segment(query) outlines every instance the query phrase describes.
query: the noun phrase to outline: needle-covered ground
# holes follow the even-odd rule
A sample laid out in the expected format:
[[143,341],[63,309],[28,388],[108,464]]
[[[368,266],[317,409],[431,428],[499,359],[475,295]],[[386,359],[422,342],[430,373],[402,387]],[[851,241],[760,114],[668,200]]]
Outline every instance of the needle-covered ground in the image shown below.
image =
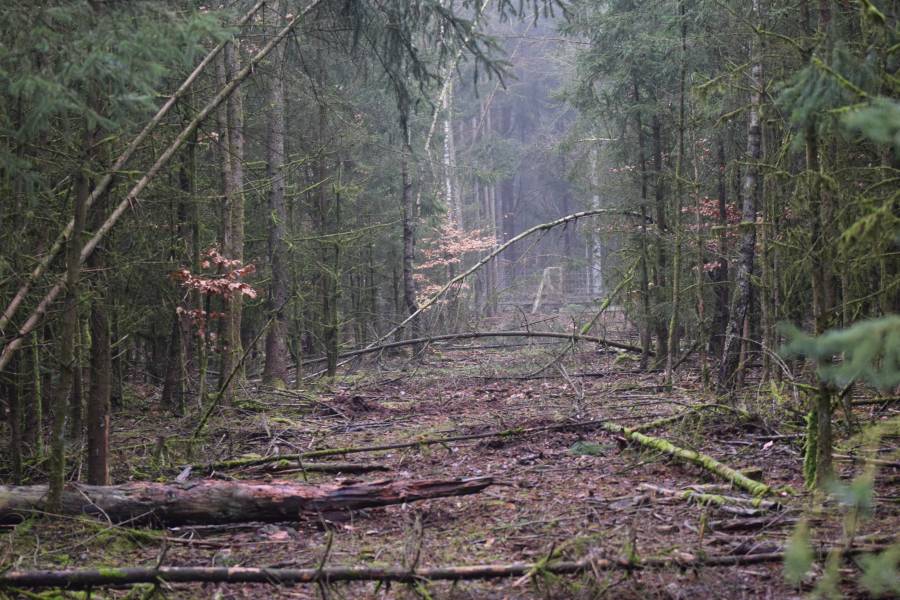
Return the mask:
[[[723,507],[697,505],[661,492],[657,488],[750,498],[708,472],[583,422],[599,419],[634,427],[714,400],[701,386],[697,365],[685,366],[672,390],[662,385],[660,374],[640,374],[630,356],[582,347],[540,372],[566,346],[536,343],[481,347],[473,343],[432,348],[416,363],[399,354],[366,365],[344,381],[295,392],[270,390],[251,380],[242,386],[239,402],[218,412],[192,454],[195,464],[253,455],[268,456],[331,447],[356,447],[571,422],[569,429],[332,457],[340,461],[384,465],[388,472],[354,475],[304,473],[297,466],[273,475],[256,466],[209,473],[195,469],[189,477],[298,479],[313,483],[338,479],[495,477],[496,483],[480,494],[354,512],[312,515],[288,523],[131,529],[91,519],[40,518],[27,521],[4,533],[0,565],[19,569],[141,565],[310,567],[329,566],[442,566],[536,562],[583,558],[636,559],[668,557],[685,564],[656,569],[595,571],[560,578],[538,569],[530,577],[454,583],[424,582],[417,586],[368,583],[287,586],[167,584],[157,591],[168,598],[353,598],[406,597],[459,598],[786,598],[806,596],[823,574],[818,562],[798,585],[785,581],[783,561],[720,567],[691,564],[709,557],[782,551],[800,522],[807,523],[814,544],[842,545],[852,511],[832,500],[816,506],[802,490],[802,416],[789,391],[753,390],[737,410],[706,409],[647,431],[678,446],[702,452],[771,486],[783,510],[766,510],[729,502]],[[180,422],[155,411],[154,389],[133,388],[131,401],[114,416],[114,482],[175,477],[187,462],[185,442],[196,422],[196,405]],[[896,438],[885,437],[880,444],[884,459],[876,472],[870,513],[861,515],[855,538],[869,544],[896,541],[900,515]],[[843,418],[836,423],[840,475],[848,481],[863,473]],[[849,559],[839,566],[837,587],[847,596],[864,596],[858,565]],[[856,422],[873,422],[897,414],[897,404],[860,404],[855,410]],[[126,590],[94,590],[92,597],[147,597],[153,590],[145,586]]]

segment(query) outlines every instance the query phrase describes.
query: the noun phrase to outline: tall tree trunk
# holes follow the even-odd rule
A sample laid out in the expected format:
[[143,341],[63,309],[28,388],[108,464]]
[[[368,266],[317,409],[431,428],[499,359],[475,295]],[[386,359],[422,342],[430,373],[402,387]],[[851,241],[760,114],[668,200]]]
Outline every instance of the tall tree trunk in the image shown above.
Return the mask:
[[721,135],[717,141],[718,151],[718,170],[717,183],[718,205],[718,234],[717,239],[718,251],[717,264],[711,274],[714,288],[715,300],[715,308],[709,343],[709,351],[711,355],[721,357],[724,346],[725,333],[729,318],[728,267],[727,229],[728,225],[727,208],[725,143]]
[[[65,478],[66,419],[69,406],[68,402],[75,378],[75,370],[81,367],[76,362],[76,337],[78,329],[78,294],[80,274],[80,257],[85,219],[86,200],[90,193],[90,183],[88,174],[81,170],[76,179],[76,192],[74,196],[74,228],[68,243],[66,261],[66,289],[59,343],[59,362],[61,366],[60,378],[53,397],[53,419],[51,435],[51,456],[47,507],[52,511],[60,507]],[[93,136],[86,136],[88,143],[87,148],[93,145]]]
[[[243,158],[244,151],[243,112],[242,91],[238,88],[228,98],[226,107],[228,131],[228,150],[227,159],[230,163],[230,180],[226,202],[226,234],[224,252],[227,258],[243,263],[244,227]],[[235,294],[226,301],[226,314],[224,322],[224,343],[223,358],[220,378],[224,381],[237,367],[238,371],[232,383],[225,392],[227,399],[233,398],[234,390],[242,377],[239,363],[242,352],[241,332],[242,314],[242,295]],[[230,42],[225,47],[224,58],[227,81],[233,80],[241,68],[237,42]]]
[[[654,187],[657,237],[655,248],[654,289],[655,293],[654,303],[657,307],[665,301],[664,292],[666,281],[667,259],[665,245],[665,236],[668,231],[667,225],[662,157],[662,135],[659,115],[655,114],[652,120],[653,154],[654,168]],[[656,341],[656,368],[663,364],[668,354],[668,333],[664,321],[660,316],[653,319]]]
[[[87,261],[88,268],[97,273],[97,279],[92,290],[92,298],[89,319],[90,343],[90,384],[88,394],[86,411],[87,429],[87,476],[89,485],[109,485],[109,452],[110,408],[113,370],[109,321],[108,314],[108,280],[103,274],[106,267],[105,252],[94,252]],[[91,227],[95,230],[102,225],[109,194],[105,192],[91,205]]]
[[105,300],[99,296],[92,304],[90,320],[91,340],[91,366],[90,389],[87,407],[88,483],[95,485],[109,485],[109,443],[110,421],[110,398],[112,383],[112,369],[109,327]]
[[39,460],[44,456],[43,422],[44,418],[44,393],[49,390],[44,385],[44,376],[41,371],[41,337],[38,331],[34,331],[31,335],[30,373],[31,377],[31,400],[26,407],[24,439],[31,447],[31,453],[33,457]]
[[[287,260],[286,226],[288,218],[285,200],[285,92],[283,72],[284,46],[280,46],[273,51],[272,62],[274,73],[269,82],[267,158],[267,174],[271,182],[269,197],[269,212],[268,249],[271,268],[271,283],[269,289],[269,311],[273,312],[273,320],[265,339],[265,362],[262,381],[279,388],[285,387],[288,375],[288,364],[289,354],[287,344],[288,324],[286,309],[289,291]],[[283,14],[284,2],[275,2],[274,9],[277,14]]]
[[[758,43],[754,43],[752,51],[751,83],[752,87],[747,144],[748,164],[743,186],[740,256],[735,282],[735,290],[728,327],[727,327],[719,373],[718,389],[719,393],[734,392],[735,376],[738,366],[744,321],[749,312],[751,297],[751,278],[754,264],[756,235],[756,221],[757,205],[761,190],[759,167],[761,155],[761,130],[760,113],[763,90],[763,74],[759,54]],[[754,0],[754,14],[759,17],[759,0]]]
[[[408,315],[415,313],[418,308],[416,296],[416,287],[414,279],[414,266],[416,235],[416,222],[417,216],[414,196],[412,192],[412,182],[410,174],[410,164],[412,157],[412,151],[409,127],[406,119],[408,115],[404,115],[401,130],[403,138],[403,144],[401,158],[401,201],[403,212],[402,223],[403,247],[402,264],[403,294],[404,306]],[[418,326],[415,320],[411,325],[410,337],[417,337]]]
[[687,26],[684,0],[679,1],[679,15],[681,22],[681,60],[679,80],[679,112],[678,135],[678,153],[675,170],[675,186],[673,218],[674,248],[672,266],[672,293],[671,311],[668,329],[668,335],[666,359],[666,379],[668,383],[672,383],[674,365],[678,349],[677,334],[679,323],[679,315],[681,288],[681,258],[682,254],[681,237],[681,219],[683,187],[682,183],[685,146],[684,142],[685,134],[685,85],[687,62],[687,44],[686,40]]
[[10,431],[9,452],[11,479],[16,484],[20,484],[22,480],[23,437],[22,433],[23,419],[23,404],[20,369],[23,362],[18,355],[10,362],[10,368],[5,372],[0,374],[0,394],[5,400],[7,404],[7,417]]
[[[833,325],[834,293],[832,266],[830,258],[831,242],[828,234],[833,216],[830,193],[823,193],[821,182],[822,175],[817,123],[814,119],[805,129],[806,154],[806,164],[809,180],[810,207],[812,214],[811,240],[812,250],[812,296],[815,333],[819,336]],[[806,484],[820,488],[828,484],[834,475],[832,460],[832,385],[821,380],[814,398],[809,421],[805,466]],[[829,0],[819,0],[818,34],[826,37],[831,15]]]
[[640,364],[640,370],[647,370],[651,351],[652,321],[650,302],[648,252],[647,220],[648,200],[648,179],[646,149],[646,145],[640,106],[640,92],[636,79],[633,83],[633,92],[635,103],[638,107],[635,113],[635,118],[638,142],[641,194],[640,264],[639,268],[641,303],[640,341],[642,350]]

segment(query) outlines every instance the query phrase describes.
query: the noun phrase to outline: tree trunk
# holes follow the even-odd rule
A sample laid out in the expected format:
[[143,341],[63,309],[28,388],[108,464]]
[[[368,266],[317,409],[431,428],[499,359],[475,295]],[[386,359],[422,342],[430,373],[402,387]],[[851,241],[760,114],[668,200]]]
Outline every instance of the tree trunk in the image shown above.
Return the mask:
[[31,447],[31,455],[39,460],[43,458],[44,452],[43,428],[44,412],[44,394],[49,388],[44,385],[44,376],[41,372],[41,337],[36,330],[31,335],[32,350],[30,355],[31,383],[31,401],[26,407],[24,439]]
[[[654,114],[652,122],[654,173],[654,185],[657,237],[655,248],[655,259],[654,282],[655,298],[653,303],[657,306],[665,301],[664,292],[666,281],[667,258],[664,243],[664,237],[667,232],[664,182],[662,170],[662,136],[659,116]],[[668,353],[668,334],[664,320],[660,317],[655,317],[653,321],[657,343],[656,354],[656,368],[665,362]]]
[[[204,480],[176,483],[134,482],[114,486],[68,485],[62,493],[55,511],[67,515],[92,515],[118,523],[129,521],[170,526],[189,524],[215,524],[257,521],[271,522],[294,521],[305,515],[315,516],[324,512],[383,506],[433,498],[479,493],[494,482],[490,477],[469,479],[435,480],[384,480],[365,483],[348,483],[312,485],[281,481],[236,481]],[[45,500],[47,485],[28,486],[0,486],[0,523],[19,523],[37,511],[48,510]]]
[[91,365],[90,388],[87,409],[88,483],[95,485],[109,485],[109,443],[110,421],[110,399],[112,383],[112,369],[109,327],[105,301],[98,297],[92,304],[90,321],[91,337]]
[[[267,172],[271,185],[269,196],[269,214],[268,249],[271,268],[271,282],[269,290],[269,310],[275,313],[265,341],[265,364],[263,374],[264,383],[283,389],[287,382],[289,353],[287,346],[288,320],[285,311],[289,293],[288,282],[286,227],[288,218],[285,200],[285,92],[283,72],[284,46],[279,46],[272,54],[273,75],[270,79],[268,117]],[[278,1],[273,8],[277,14],[283,14],[284,2]]]
[[[412,152],[409,127],[404,118],[401,128],[403,139],[403,145],[401,157],[401,200],[403,212],[402,234],[403,238],[402,272],[403,282],[403,300],[407,315],[413,315],[417,310],[416,287],[414,279],[414,269],[416,225],[416,212],[415,199],[412,193],[412,183],[409,171]],[[411,337],[415,337],[419,329],[418,324],[414,321],[411,325]]]
[[677,333],[679,324],[679,315],[681,288],[681,260],[682,256],[681,233],[681,216],[683,200],[682,196],[683,190],[682,178],[684,165],[685,111],[685,85],[687,62],[687,24],[684,0],[679,0],[679,15],[681,23],[681,60],[679,80],[679,111],[678,134],[678,152],[675,169],[675,186],[673,218],[674,247],[672,267],[671,312],[668,326],[667,339],[666,367],[665,372],[667,381],[671,386],[678,345]]
[[65,474],[65,427],[69,397],[75,377],[75,369],[79,368],[76,362],[75,344],[78,325],[78,287],[80,275],[80,261],[82,234],[84,229],[86,200],[90,192],[88,175],[82,171],[77,177],[74,207],[74,228],[68,243],[66,262],[66,288],[59,344],[59,362],[61,366],[60,378],[53,397],[53,419],[51,435],[51,457],[47,506],[48,510],[57,510],[61,506]]
[[[761,156],[761,132],[760,111],[763,91],[762,66],[758,56],[758,50],[754,43],[751,73],[752,88],[747,147],[748,163],[743,185],[742,219],[741,224],[742,231],[740,247],[740,260],[735,282],[735,290],[729,323],[727,328],[719,374],[718,389],[719,393],[733,392],[736,372],[738,366],[744,320],[748,316],[751,297],[751,278],[754,264],[756,237],[756,220],[757,204],[761,189],[759,170],[759,163]],[[754,13],[759,17],[759,0],[754,0]]]
[[[108,311],[108,280],[103,274],[106,268],[105,251],[91,254],[87,262],[88,268],[96,272],[96,281],[93,287],[89,321],[90,343],[90,383],[87,401],[87,482],[96,485],[109,485],[109,458],[110,408],[113,369]],[[104,193],[91,208],[91,226],[95,229],[102,225],[108,194]]]
[[651,326],[652,318],[650,304],[648,246],[647,225],[648,193],[648,180],[646,146],[641,111],[639,107],[641,99],[638,84],[636,78],[633,82],[633,92],[635,103],[638,107],[635,113],[635,123],[637,131],[641,190],[640,194],[641,202],[640,259],[639,271],[640,277],[641,312],[640,337],[642,352],[640,363],[640,368],[643,372],[648,368],[651,349],[651,339],[652,335]]
[[7,403],[7,412],[6,417],[9,423],[10,434],[9,445],[9,454],[11,478],[14,483],[21,483],[22,477],[23,436],[22,432],[23,418],[23,402],[20,383],[21,378],[20,369],[23,362],[17,356],[11,363],[11,367],[7,373],[0,374],[0,396],[4,397]]
[[[223,252],[227,258],[243,264],[244,225],[243,164],[244,147],[242,91],[238,88],[228,98],[226,105],[228,145],[225,160],[230,164],[225,173],[229,181],[226,190],[225,235]],[[243,352],[241,338],[242,308],[242,294],[233,294],[226,302],[223,337],[224,345],[220,377],[225,377],[234,370]],[[240,57],[236,42],[230,42],[225,46],[224,59],[226,79],[230,82],[234,80],[240,71]],[[234,383],[224,391],[227,400],[232,398],[234,389],[242,377],[240,368]]]
[[725,147],[723,138],[720,136],[718,140],[718,174],[717,181],[718,203],[718,251],[717,264],[711,273],[715,297],[715,308],[709,343],[709,351],[711,355],[721,357],[729,315],[727,229],[728,225],[727,208],[727,196],[725,178],[726,170]]

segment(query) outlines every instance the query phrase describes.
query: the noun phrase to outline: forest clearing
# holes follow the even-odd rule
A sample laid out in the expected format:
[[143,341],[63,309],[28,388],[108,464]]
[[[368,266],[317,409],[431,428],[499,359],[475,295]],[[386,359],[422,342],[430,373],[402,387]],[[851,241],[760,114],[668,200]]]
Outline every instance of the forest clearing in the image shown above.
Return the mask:
[[900,595],[900,5],[896,0],[532,0],[157,0],[0,2],[0,598],[888,598]]

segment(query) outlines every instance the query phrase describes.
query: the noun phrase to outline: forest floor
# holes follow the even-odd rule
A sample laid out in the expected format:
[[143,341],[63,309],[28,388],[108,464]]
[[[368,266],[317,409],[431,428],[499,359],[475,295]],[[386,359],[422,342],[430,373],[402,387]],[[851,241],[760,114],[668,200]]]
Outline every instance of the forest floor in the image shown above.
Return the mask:
[[[319,515],[291,523],[182,527],[159,530],[134,530],[94,520],[51,518],[31,520],[6,531],[0,539],[0,564],[20,569],[104,566],[320,566],[441,566],[537,562],[547,559],[671,557],[688,561],[713,556],[782,551],[800,519],[808,519],[816,544],[843,544],[846,512],[833,503],[814,513],[803,490],[801,418],[789,399],[755,388],[742,407],[763,417],[746,418],[726,411],[707,411],[649,432],[680,446],[704,452],[735,469],[759,469],[784,511],[748,510],[739,515],[654,493],[641,484],[681,490],[700,485],[702,490],[747,497],[706,471],[630,443],[595,426],[350,455],[339,460],[383,465],[391,471],[362,475],[282,473],[274,477],[322,482],[343,479],[494,477],[497,482],[481,493],[340,514]],[[660,374],[639,374],[631,357],[581,348],[538,378],[514,378],[543,366],[564,346],[535,343],[485,347],[472,343],[437,346],[413,364],[403,354],[384,359],[336,385],[320,384],[313,402],[309,392],[275,391],[247,382],[238,401],[211,420],[204,446],[194,454],[202,462],[252,455],[288,454],[317,448],[363,446],[601,419],[633,427],[708,401],[694,367],[685,366],[673,390],[660,385]],[[418,587],[364,583],[290,586],[177,584],[162,588],[166,598],[366,598],[373,597],[492,598],[788,598],[806,596],[822,565],[800,586],[786,584],[781,561],[760,564],[601,571],[559,578],[540,571],[531,577],[451,583],[429,582]],[[119,483],[137,478],[173,478],[185,463],[177,439],[187,437],[195,425],[197,408],[180,420],[154,410],[156,389],[133,387],[129,405],[115,415],[113,480]],[[862,520],[858,534],[868,540],[894,540],[900,528],[900,470],[895,463],[879,467],[874,488],[874,512]],[[849,560],[840,569],[843,594],[861,597],[858,568]],[[897,404],[859,406],[857,417],[870,421],[897,413]],[[272,477],[252,468],[213,473],[213,477],[252,479]],[[842,460],[836,464],[842,478],[848,481],[863,471],[861,463]],[[128,590],[95,590],[92,597],[126,597]],[[130,591],[135,598],[147,593],[147,587]],[[839,441],[839,454],[853,452]],[[881,441],[896,450],[896,438]],[[835,429],[845,439],[843,421]]]

